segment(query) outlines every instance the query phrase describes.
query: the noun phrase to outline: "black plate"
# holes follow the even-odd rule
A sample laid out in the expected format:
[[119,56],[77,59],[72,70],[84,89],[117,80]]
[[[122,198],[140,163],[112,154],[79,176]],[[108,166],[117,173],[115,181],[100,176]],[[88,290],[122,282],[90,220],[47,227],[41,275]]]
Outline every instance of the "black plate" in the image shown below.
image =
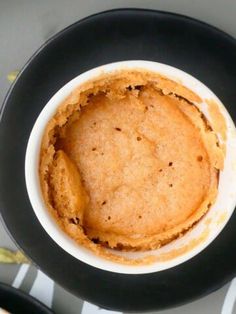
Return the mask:
[[185,303],[207,294],[220,287],[236,275],[236,242],[235,213],[225,229],[208,248],[188,262],[165,271],[141,275],[126,275],[102,271],[80,262],[65,252],[50,239],[37,220],[30,205],[26,191],[24,175],[24,160],[27,141],[34,122],[41,110],[54,93],[67,82],[82,72],[99,65],[115,61],[135,59],[152,60],[169,64],[190,73],[207,85],[216,93],[226,106],[235,122],[236,119],[236,90],[235,86],[236,72],[236,41],[228,35],[209,25],[187,17],[163,12],[131,9],[124,9],[105,12],[89,17],[70,26],[49,40],[31,59],[24,68],[7,96],[2,113],[0,135],[0,196],[2,217],[8,229],[19,245],[36,264],[46,273],[67,289],[80,297],[105,308],[127,311],[140,311],[162,309]]
[[11,313],[18,314],[22,313],[41,314],[53,314],[53,312],[47,308],[47,307],[37,300],[17,289],[11,287],[5,284],[0,283],[0,308],[4,309],[10,312]]

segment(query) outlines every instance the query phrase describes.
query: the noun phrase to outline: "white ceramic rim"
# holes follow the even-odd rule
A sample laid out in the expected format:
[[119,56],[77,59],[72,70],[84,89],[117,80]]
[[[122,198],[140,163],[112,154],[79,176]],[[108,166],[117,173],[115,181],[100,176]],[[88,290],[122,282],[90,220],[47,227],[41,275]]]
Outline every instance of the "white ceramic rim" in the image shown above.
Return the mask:
[[[131,274],[140,274],[156,272],[176,266],[188,260],[196,255],[208,246],[217,236],[223,229],[233,212],[236,204],[236,190],[228,191],[226,188],[222,197],[225,199],[225,193],[229,193],[228,198],[226,212],[226,219],[211,229],[210,235],[198,245],[189,251],[168,261],[162,262],[156,262],[150,265],[142,265],[136,266],[119,264],[97,256],[91,251],[77,244],[67,235],[61,230],[45,206],[41,191],[38,172],[39,156],[42,136],[46,125],[55,113],[58,106],[75,88],[89,80],[93,79],[103,74],[124,69],[142,69],[158,73],[174,80],[178,82],[180,80],[182,84],[192,90],[203,98],[212,99],[218,103],[222,113],[225,117],[228,127],[228,131],[227,151],[229,162],[226,157],[226,161],[229,167],[228,172],[232,171],[231,184],[236,186],[236,171],[235,167],[236,153],[236,133],[233,121],[221,102],[211,90],[195,78],[183,71],[165,64],[155,62],[140,60],[132,60],[113,63],[105,65],[95,68],[77,76],[65,85],[50,99],[41,112],[34,125],[30,135],[27,147],[25,161],[25,176],[27,189],[30,201],[36,216],[43,227],[50,237],[64,250],[79,260],[97,268],[113,272]],[[226,176],[224,184],[230,179]]]

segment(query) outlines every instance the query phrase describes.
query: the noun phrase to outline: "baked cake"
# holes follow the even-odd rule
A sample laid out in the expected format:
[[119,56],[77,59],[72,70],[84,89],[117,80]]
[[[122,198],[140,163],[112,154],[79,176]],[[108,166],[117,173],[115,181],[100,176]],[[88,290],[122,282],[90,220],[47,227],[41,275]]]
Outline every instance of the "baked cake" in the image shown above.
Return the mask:
[[58,108],[54,116],[47,125],[42,141],[39,170],[41,185],[44,199],[48,208],[65,232],[78,242],[101,254],[109,256],[113,253],[105,253],[106,248],[131,251],[141,251],[155,249],[179,237],[200,220],[214,202],[217,195],[219,169],[223,169],[223,155],[216,134],[205,117],[196,104],[201,103],[200,97],[179,83],[157,74],[140,70],[124,70],[109,74],[105,74],[78,87]]

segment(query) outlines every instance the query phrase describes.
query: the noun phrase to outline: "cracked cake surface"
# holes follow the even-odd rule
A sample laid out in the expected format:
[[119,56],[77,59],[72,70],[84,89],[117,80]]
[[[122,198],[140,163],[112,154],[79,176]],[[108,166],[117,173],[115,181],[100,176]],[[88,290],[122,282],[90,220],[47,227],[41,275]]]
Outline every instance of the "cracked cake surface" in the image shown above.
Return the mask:
[[139,251],[155,249],[179,237],[200,220],[214,202],[217,195],[219,169],[223,169],[223,155],[216,134],[196,105],[202,101],[199,97],[181,84],[157,74],[140,70],[132,71],[124,70],[101,76],[84,84],[73,91],[69,97],[59,106],[54,116],[48,123],[43,136],[40,156],[39,173],[44,200],[48,208],[64,231],[79,243],[110,259],[120,259],[111,252],[106,251],[106,247],[118,250]]

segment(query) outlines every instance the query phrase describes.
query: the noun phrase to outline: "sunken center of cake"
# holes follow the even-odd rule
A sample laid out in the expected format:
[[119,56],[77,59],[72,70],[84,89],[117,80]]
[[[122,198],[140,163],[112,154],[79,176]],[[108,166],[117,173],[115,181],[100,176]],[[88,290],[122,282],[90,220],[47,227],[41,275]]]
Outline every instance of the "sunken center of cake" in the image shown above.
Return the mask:
[[83,215],[83,227],[87,235],[94,239],[104,238],[104,234],[108,235],[106,241],[113,234],[131,237],[155,235],[167,231],[184,222],[198,209],[208,193],[211,176],[208,156],[202,141],[199,130],[184,112],[184,107],[189,105],[177,97],[166,95],[150,86],[145,86],[138,90],[127,90],[122,97],[113,97],[103,93],[91,96],[87,105],[81,109],[80,114],[72,116],[63,131],[63,138],[60,143],[60,150],[64,151],[79,171],[83,186],[88,196],[89,200]]

